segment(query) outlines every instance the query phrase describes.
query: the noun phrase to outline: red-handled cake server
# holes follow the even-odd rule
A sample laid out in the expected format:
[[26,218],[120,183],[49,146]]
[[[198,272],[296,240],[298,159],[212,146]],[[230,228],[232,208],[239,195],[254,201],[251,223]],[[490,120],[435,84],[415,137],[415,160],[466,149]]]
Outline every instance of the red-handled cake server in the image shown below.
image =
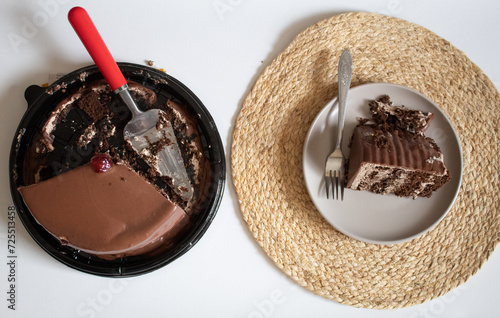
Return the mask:
[[[124,138],[138,154],[143,154],[149,165],[157,170],[161,176],[169,176],[172,180],[172,186],[176,193],[186,201],[190,200],[193,195],[193,191],[171,123],[167,120],[159,120],[166,117],[160,109],[154,109],[143,112],[139,110],[129,91],[127,82],[100,35],[86,10],[80,7],[73,7],[68,14],[68,19],[72,26],[111,88],[120,98],[130,110],[132,114],[132,118],[124,128]],[[157,156],[157,160],[151,156],[151,144],[160,143],[165,144]]]

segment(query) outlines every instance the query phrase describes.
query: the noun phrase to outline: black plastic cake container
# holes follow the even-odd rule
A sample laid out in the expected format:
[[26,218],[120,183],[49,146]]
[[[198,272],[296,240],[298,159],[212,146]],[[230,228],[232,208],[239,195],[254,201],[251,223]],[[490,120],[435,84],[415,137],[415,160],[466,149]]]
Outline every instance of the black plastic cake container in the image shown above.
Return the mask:
[[225,157],[222,143],[214,121],[207,109],[191,90],[170,75],[150,67],[129,63],[118,63],[125,77],[155,91],[160,98],[177,100],[199,118],[199,131],[203,144],[204,155],[210,163],[212,175],[208,198],[204,202],[191,227],[176,242],[175,246],[155,255],[129,257],[108,261],[80,252],[62,244],[42,227],[34,218],[25,204],[17,188],[24,185],[23,169],[25,153],[40,129],[57,103],[78,90],[87,83],[104,78],[95,65],[87,66],[69,73],[46,88],[34,85],[27,88],[25,92],[28,108],[17,129],[13,140],[10,154],[9,171],[11,194],[19,216],[25,228],[35,241],[51,256],[70,267],[91,274],[110,277],[126,277],[144,274],[160,268],[180,257],[199,241],[210,225],[216,214],[222,199],[225,183]]

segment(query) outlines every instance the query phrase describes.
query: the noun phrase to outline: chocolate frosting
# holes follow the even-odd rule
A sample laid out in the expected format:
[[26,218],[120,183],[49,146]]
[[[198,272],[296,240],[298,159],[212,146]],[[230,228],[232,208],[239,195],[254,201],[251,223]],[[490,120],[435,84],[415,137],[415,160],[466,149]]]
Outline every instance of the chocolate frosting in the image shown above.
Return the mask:
[[23,198],[36,220],[49,232],[60,240],[63,244],[67,244],[76,249],[100,256],[122,257],[145,252],[149,246],[156,247],[154,243],[161,239],[163,235],[176,227],[186,216],[185,211],[164,197],[150,184],[127,166],[121,165],[114,165],[111,170],[104,173],[95,173],[90,163],[50,179],[33,185],[19,188]]
[[[408,135],[399,130],[391,130],[383,132],[371,126],[365,125],[361,125],[355,128],[352,144],[351,156],[351,161],[354,166],[359,161],[398,167],[402,167],[414,170],[419,170],[431,172],[437,174],[444,174],[446,169],[442,160],[442,153],[435,148],[433,143],[427,138],[420,136],[414,136]],[[376,145],[377,134],[383,134],[384,140],[384,145]]]

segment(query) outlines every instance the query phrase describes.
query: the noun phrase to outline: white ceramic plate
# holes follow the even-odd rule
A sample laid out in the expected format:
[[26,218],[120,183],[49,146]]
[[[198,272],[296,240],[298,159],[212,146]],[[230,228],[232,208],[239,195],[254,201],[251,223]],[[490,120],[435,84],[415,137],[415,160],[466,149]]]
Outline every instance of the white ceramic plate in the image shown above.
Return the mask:
[[425,134],[435,140],[443,152],[445,164],[451,173],[451,180],[429,198],[403,198],[392,195],[381,195],[363,191],[345,190],[343,201],[330,199],[326,199],[323,177],[325,160],[334,147],[337,123],[337,102],[335,98],[323,108],[312,123],[305,141],[303,156],[303,166],[305,182],[310,196],[316,207],[325,219],[339,231],[353,238],[370,243],[383,244],[397,244],[418,237],[435,226],[449,211],[458,193],[462,176],[462,152],[457,135],[450,121],[439,108],[429,98],[414,90],[400,85],[383,83],[371,83],[355,87],[349,90],[346,112],[343,148],[344,153],[348,158],[350,151],[348,145],[359,118],[371,118],[368,102],[385,94],[389,95],[394,105],[403,105],[410,108],[434,113],[434,118]]

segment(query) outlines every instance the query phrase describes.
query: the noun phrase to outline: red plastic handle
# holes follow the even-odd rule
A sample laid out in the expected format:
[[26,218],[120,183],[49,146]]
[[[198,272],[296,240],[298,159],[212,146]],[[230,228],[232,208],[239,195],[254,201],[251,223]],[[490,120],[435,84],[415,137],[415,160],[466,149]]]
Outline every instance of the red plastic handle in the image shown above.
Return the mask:
[[127,82],[100,35],[86,10],[80,7],[74,7],[69,11],[68,16],[69,21],[92,58],[113,91],[127,83]]

